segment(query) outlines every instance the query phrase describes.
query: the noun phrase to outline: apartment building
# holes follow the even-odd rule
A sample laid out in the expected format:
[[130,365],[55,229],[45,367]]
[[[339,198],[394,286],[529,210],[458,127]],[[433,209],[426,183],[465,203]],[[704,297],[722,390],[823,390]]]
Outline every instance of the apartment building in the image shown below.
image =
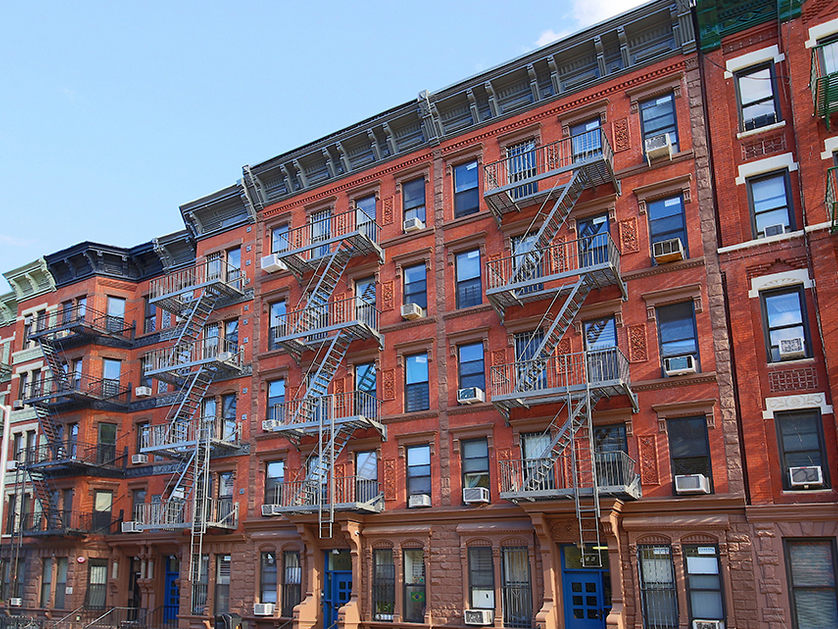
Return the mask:
[[[816,474],[799,451],[773,449],[768,424],[808,427],[816,407],[821,477],[829,479],[835,459],[827,341],[805,336],[804,356],[770,359],[749,350],[771,297],[799,296],[811,317],[797,327],[777,322],[781,340],[794,338],[786,330],[823,328],[814,290],[835,292],[835,256],[825,213],[811,228],[766,236],[762,212],[753,230],[746,196],[766,173],[787,166],[786,186],[811,171],[810,197],[825,188],[826,170],[817,153],[782,150],[769,171],[748,170],[760,155],[735,152],[764,133],[738,127],[738,93],[718,67],[736,55],[759,66],[753,50],[774,46],[777,57],[807,56],[799,11],[780,16],[801,43],[797,52],[769,6],[756,18],[740,7],[657,0],[594,27],[259,164],[244,167],[240,182],[180,207],[186,229],[128,249],[85,242],[5,274],[15,293],[0,297],[0,360],[9,365],[5,404],[10,404],[0,598],[9,612],[40,618],[90,614],[144,626],[201,627],[219,613],[233,613],[260,627],[494,626],[499,627],[768,627],[791,618],[782,606],[815,590],[780,573],[781,553],[834,553],[834,496],[828,485],[792,489],[785,465]],[[795,103],[791,89],[771,130],[791,146]],[[809,112],[804,129],[827,149],[829,130]],[[821,271],[805,257],[809,241],[820,243]]]

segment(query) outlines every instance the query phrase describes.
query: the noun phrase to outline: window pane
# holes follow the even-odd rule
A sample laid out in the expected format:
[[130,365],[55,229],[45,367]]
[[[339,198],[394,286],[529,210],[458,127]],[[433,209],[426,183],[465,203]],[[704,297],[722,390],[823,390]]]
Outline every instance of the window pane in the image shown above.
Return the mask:
[[426,280],[426,269],[425,264],[416,265],[404,268],[404,304],[413,303],[423,308],[427,308]]
[[644,102],[640,104],[642,130],[644,139],[668,133],[674,150],[678,151],[678,138],[673,95],[670,94]]
[[476,160],[463,164],[459,165],[454,168],[454,185],[455,191],[454,200],[455,208],[454,217],[460,217],[479,211],[478,169],[478,165]]

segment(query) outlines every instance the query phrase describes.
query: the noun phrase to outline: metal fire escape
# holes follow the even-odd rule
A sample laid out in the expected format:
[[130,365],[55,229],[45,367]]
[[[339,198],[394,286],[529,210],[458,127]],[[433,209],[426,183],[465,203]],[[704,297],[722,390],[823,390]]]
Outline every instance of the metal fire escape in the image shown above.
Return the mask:
[[262,510],[263,515],[318,511],[320,538],[332,538],[336,507],[368,511],[381,511],[383,500],[376,481],[356,477],[340,478],[335,477],[335,463],[356,430],[372,428],[386,439],[386,429],[380,421],[380,404],[373,393],[364,390],[329,394],[330,385],[353,340],[375,340],[382,348],[384,340],[378,331],[380,313],[376,306],[374,284],[367,285],[365,292],[348,298],[336,298],[336,290],[351,259],[373,255],[383,264],[384,254],[378,243],[380,227],[360,208],[341,214],[320,213],[312,216],[307,224],[288,231],[288,248],[275,254],[304,286],[302,299],[273,332],[275,343],[285,349],[301,364],[304,356],[312,358],[298,396],[269,410],[269,418],[263,421],[263,430],[280,433],[297,446],[305,435],[317,436],[317,446],[291,479],[280,484],[275,495],[266,497]]
[[619,251],[607,233],[570,241],[556,238],[585,189],[606,186],[619,193],[621,187],[614,173],[612,150],[600,128],[544,146],[517,152],[485,167],[485,199],[500,224],[506,214],[541,204],[513,255],[487,263],[487,296],[503,320],[509,308],[550,299],[542,319],[531,336],[520,344],[514,364],[492,366],[493,405],[508,419],[512,409],[544,404],[563,405],[540,439],[546,446],[539,457],[502,463],[502,497],[515,501],[542,499],[563,495],[574,498],[583,564],[590,567],[601,565],[599,524],[601,487],[615,477],[621,493],[634,495],[639,488],[633,477],[633,461],[604,461],[595,453],[592,411],[601,398],[625,394],[636,412],[636,395],[631,391],[627,361],[616,347],[565,354],[555,353],[564,335],[577,316],[591,290],[616,285],[625,300],[626,288],[620,274]]
[[210,258],[192,267],[173,272],[152,282],[149,301],[174,315],[177,324],[170,332],[171,346],[149,352],[144,358],[145,374],[174,386],[179,395],[164,424],[152,426],[142,438],[141,452],[173,459],[178,465],[160,502],[137,506],[132,519],[123,526],[124,533],[158,529],[168,530],[189,529],[191,534],[189,573],[193,608],[202,606],[205,593],[201,590],[203,538],[209,528],[232,530],[238,526],[238,503],[214,499],[211,495],[210,460],[213,454],[228,452],[239,447],[239,428],[232,429],[214,417],[202,417],[203,400],[213,379],[238,375],[242,368],[242,348],[221,338],[207,334],[205,326],[210,315],[219,302],[243,297],[241,271],[229,266],[220,258]]

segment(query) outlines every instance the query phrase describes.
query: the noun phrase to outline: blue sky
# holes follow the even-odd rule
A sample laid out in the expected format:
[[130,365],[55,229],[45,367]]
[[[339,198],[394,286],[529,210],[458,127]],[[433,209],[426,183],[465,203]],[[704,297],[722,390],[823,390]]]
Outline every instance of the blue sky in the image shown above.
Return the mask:
[[[253,0],[245,3],[201,1],[125,3],[111,2],[38,0],[5,4],[0,29],[0,173],[0,273],[88,239],[118,246],[132,246],[183,228],[178,206],[236,182],[244,164],[255,164],[415,98],[420,90],[435,91],[642,3],[638,0],[573,0],[526,2],[475,1],[399,3],[372,1],[358,3],[311,0],[307,3]],[[9,289],[0,278],[0,293]]]

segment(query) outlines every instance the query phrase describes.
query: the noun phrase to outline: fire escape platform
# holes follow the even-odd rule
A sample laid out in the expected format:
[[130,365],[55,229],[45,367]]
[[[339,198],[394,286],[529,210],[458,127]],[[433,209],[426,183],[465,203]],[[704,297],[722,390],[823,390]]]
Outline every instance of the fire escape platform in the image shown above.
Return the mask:
[[275,502],[262,504],[262,516],[273,516],[291,514],[318,513],[332,508],[336,512],[381,513],[384,509],[384,498],[378,481],[355,476],[334,478],[333,501],[330,505],[331,492],[328,482],[321,485],[311,481],[294,481],[281,483],[276,487]]
[[58,311],[59,320],[51,325],[39,321],[37,329],[31,333],[30,337],[34,340],[45,338],[53,342],[59,341],[64,344],[71,343],[75,345],[91,341],[97,338],[109,338],[126,347],[133,345],[131,334],[134,326],[126,324],[124,318],[111,316],[88,308],[82,312],[78,312],[78,306],[74,306],[72,310]]
[[74,378],[69,376],[65,378],[46,378],[42,380],[39,386],[31,386],[27,394],[19,399],[25,405],[44,405],[52,408],[73,406],[79,408],[98,403],[107,403],[119,407],[127,407],[130,388],[121,386],[115,381],[104,379],[95,379],[85,376]]
[[[124,522],[122,526],[122,533],[137,533],[150,530],[192,530],[194,509],[192,499],[185,500],[170,500],[163,502],[149,504],[137,505],[133,520]],[[206,512],[208,516],[204,521],[195,524],[203,524],[208,528],[224,530],[235,530],[238,526],[238,504],[214,499],[209,499],[206,504]]]
[[[364,340],[375,339],[381,349],[384,342],[383,335],[377,330],[378,310],[376,312],[375,322],[371,322],[362,317],[353,316],[347,320],[342,320],[329,325],[317,325],[289,334],[275,338],[274,343],[280,346],[293,355],[299,357],[306,351],[316,351],[325,343],[331,341],[332,336],[330,333],[345,332],[355,340]],[[294,313],[289,313],[289,317]]]
[[[174,459],[181,459],[188,458],[195,450],[199,443],[207,444],[214,453],[235,451],[241,447],[240,437],[241,427],[237,421],[235,430],[228,434],[223,434],[225,427],[223,423],[213,417],[174,425],[169,423],[150,426],[148,433],[144,435],[140,453],[164,455]],[[198,422],[202,423],[204,427],[198,428]]]
[[351,257],[363,257],[369,255],[376,255],[382,264],[385,259],[385,254],[382,248],[363,230],[359,229],[345,234],[339,235],[315,242],[309,242],[303,246],[291,250],[276,252],[277,257],[299,278],[308,273],[317,271],[321,264],[325,255],[334,250],[336,244],[345,243]]
[[77,443],[72,444],[48,445],[41,445],[27,450],[23,465],[26,470],[38,471],[44,474],[52,476],[65,476],[82,474],[97,476],[120,476],[123,471],[123,456],[118,454],[115,446],[100,446],[96,444]]

